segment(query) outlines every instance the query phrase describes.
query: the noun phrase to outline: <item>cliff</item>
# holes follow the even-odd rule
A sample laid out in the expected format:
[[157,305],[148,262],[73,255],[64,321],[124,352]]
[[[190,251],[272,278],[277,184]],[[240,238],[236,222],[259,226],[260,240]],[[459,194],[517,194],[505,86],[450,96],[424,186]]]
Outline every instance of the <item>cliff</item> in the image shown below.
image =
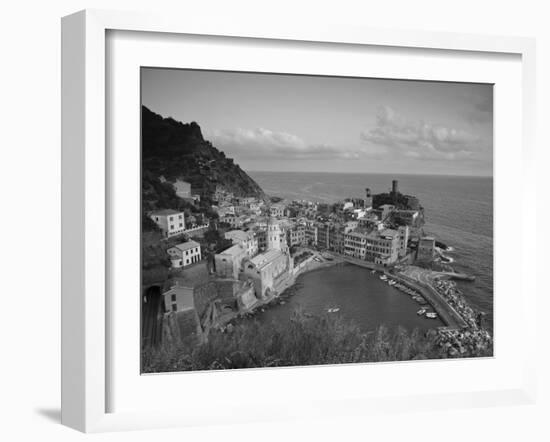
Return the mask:
[[[200,126],[194,122],[184,124],[171,118],[164,118],[142,105],[142,163],[143,193],[144,207],[153,198],[160,198],[165,205],[172,203],[176,193],[171,191],[171,184],[178,179],[191,183],[193,194],[200,194],[202,198],[210,199],[218,185],[236,196],[251,196],[265,199],[265,194],[258,184],[245,173],[231,158],[227,158],[224,153],[203,138]],[[167,182],[161,183],[160,176],[165,178]]]

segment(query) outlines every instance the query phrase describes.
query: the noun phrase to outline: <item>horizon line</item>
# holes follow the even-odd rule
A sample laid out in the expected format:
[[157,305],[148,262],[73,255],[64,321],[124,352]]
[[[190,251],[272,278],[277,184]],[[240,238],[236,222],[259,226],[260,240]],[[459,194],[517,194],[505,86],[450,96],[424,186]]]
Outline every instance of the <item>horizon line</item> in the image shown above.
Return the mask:
[[469,175],[449,173],[444,174],[440,173],[414,173],[392,172],[348,172],[326,171],[291,171],[277,170],[279,171],[271,170],[261,170],[243,169],[243,171],[252,173],[256,172],[265,173],[300,173],[304,174],[313,173],[340,174],[346,174],[353,175],[351,174],[362,175],[397,175],[420,176],[448,176],[470,178],[494,178],[494,175],[477,175],[473,174]]

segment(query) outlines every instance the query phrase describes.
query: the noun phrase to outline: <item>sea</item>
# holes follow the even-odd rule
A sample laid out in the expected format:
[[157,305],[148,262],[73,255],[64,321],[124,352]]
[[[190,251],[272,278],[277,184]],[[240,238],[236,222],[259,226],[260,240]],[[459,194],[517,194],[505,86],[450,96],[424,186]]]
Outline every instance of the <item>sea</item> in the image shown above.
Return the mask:
[[[434,236],[450,248],[443,253],[452,261],[451,265],[455,270],[475,276],[475,282],[458,282],[459,287],[470,304],[478,310],[486,313],[486,325],[491,329],[493,323],[493,177],[474,177],[431,175],[363,174],[305,172],[267,172],[253,171],[248,173],[269,196],[276,196],[291,200],[306,200],[330,203],[342,200],[347,197],[364,197],[366,187],[374,194],[389,191],[393,180],[398,180],[399,189],[401,193],[418,197],[424,209],[425,224],[424,233]],[[364,293],[366,284],[378,284],[374,275],[362,268],[348,266],[343,269],[330,268],[306,274],[298,278],[297,290],[290,303],[269,316],[286,315],[295,307],[305,307],[315,313],[331,305],[342,305],[342,283],[345,282],[346,293]],[[380,323],[392,322],[391,309],[397,307],[385,298],[387,304],[363,305],[363,295],[342,310],[362,325],[371,325],[377,316]],[[363,308],[371,313],[357,317]],[[417,320],[410,320],[410,327],[415,326]],[[380,310],[373,313],[375,307]],[[323,296],[316,295],[321,291]]]

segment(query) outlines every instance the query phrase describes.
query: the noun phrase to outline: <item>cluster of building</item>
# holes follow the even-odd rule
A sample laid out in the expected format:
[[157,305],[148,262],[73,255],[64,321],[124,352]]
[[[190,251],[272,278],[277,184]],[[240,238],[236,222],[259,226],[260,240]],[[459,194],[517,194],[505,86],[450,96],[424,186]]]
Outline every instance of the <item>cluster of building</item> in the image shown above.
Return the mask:
[[[207,224],[186,228],[185,213],[171,209],[164,209],[151,212],[149,216],[159,229],[163,238],[170,238],[185,234],[192,235],[199,235],[209,228]],[[190,240],[176,245],[167,250],[173,268],[179,268],[187,266],[200,261],[201,259],[201,247],[199,243]]]
[[225,233],[225,238],[232,241],[231,247],[216,254],[214,258],[216,275],[220,278],[228,278],[252,281],[258,300],[264,300],[276,292],[292,274],[293,262],[287,242],[287,232],[283,227],[281,220],[269,219],[258,223],[248,231],[238,230],[232,230]]
[[[321,210],[321,204],[309,201],[295,201],[261,205],[257,214],[246,212],[246,205],[257,203],[253,198],[239,202],[241,209],[220,217],[220,221],[226,223],[231,229],[240,231],[243,237],[234,243],[243,244],[253,242],[255,246],[248,251],[248,258],[267,250],[309,246],[386,266],[394,264],[408,256],[411,251],[409,247],[410,240],[414,239],[416,245],[414,258],[423,261],[430,261],[434,258],[435,238],[421,236],[418,229],[421,218],[420,207],[416,198],[407,196],[408,209],[402,209],[393,204],[384,204],[374,209],[373,204],[373,196],[367,187],[364,198],[349,198],[342,202],[334,204],[329,211]],[[220,254],[228,263],[230,254],[233,258],[233,275],[235,278],[237,268],[241,266],[245,255],[244,251],[235,245]],[[389,195],[404,197],[398,191],[398,182],[394,180]],[[234,199],[225,203],[233,204],[232,209],[236,208]]]
[[256,217],[261,216],[265,208],[265,204],[263,200],[253,197],[235,197],[232,192],[228,192],[218,186],[213,196],[215,204],[211,207],[218,215],[219,221],[230,226],[232,229],[240,229],[244,226],[253,221]]
[[[408,209],[404,210],[393,204],[384,204],[374,209],[373,196],[367,187],[363,198],[349,198],[342,202],[334,204],[329,210],[322,210],[319,203],[304,200],[269,204],[255,197],[237,197],[218,185],[213,196],[214,204],[211,208],[218,213],[220,225],[232,230],[226,233],[232,241],[233,246],[219,253],[215,261],[220,276],[238,278],[238,272],[245,258],[252,259],[258,254],[272,250],[287,251],[293,247],[308,246],[387,266],[398,262],[409,254],[409,240],[414,237],[417,260],[429,262],[434,258],[435,238],[418,235],[419,218],[421,218],[418,201],[415,197],[407,197]],[[154,212],[150,215],[166,238],[187,233],[184,213],[168,209]],[[200,245],[196,253],[197,243],[182,243],[168,251],[174,267],[184,267],[201,259]],[[177,181],[176,190],[188,195],[192,192],[188,183]],[[394,179],[389,197],[403,197],[398,191],[398,183]]]
[[[227,279],[252,281],[257,299],[264,299],[277,290],[280,283],[292,273],[293,265],[291,251],[300,247],[311,247],[386,266],[394,264],[407,257],[411,251],[409,246],[412,233],[417,233],[419,210],[402,210],[391,204],[385,204],[375,209],[370,189],[366,189],[364,198],[355,198],[333,205],[327,213],[320,204],[309,201],[282,202],[271,204],[260,202],[253,198],[237,198],[217,190],[219,221],[231,230],[225,231],[225,238],[231,241],[231,245],[215,255],[214,266],[217,277]],[[433,255],[435,239],[423,237],[419,242],[419,258],[429,260]],[[394,180],[392,192],[398,194],[397,182]]]
[[[208,313],[201,307],[202,322],[208,317],[210,322],[215,323],[215,315],[223,311],[219,301],[223,298],[225,303],[233,303],[231,308],[249,310],[259,303],[268,301],[287,286],[299,268],[294,266],[293,253],[300,248],[315,248],[384,266],[390,266],[411,256],[411,238],[415,240],[415,259],[429,261],[434,257],[435,239],[418,235],[419,209],[402,210],[395,204],[386,204],[373,208],[373,196],[368,188],[363,198],[350,198],[330,206],[309,201],[300,201],[269,203],[254,197],[238,197],[218,186],[212,197],[214,204],[211,208],[218,213],[218,230],[223,233],[229,245],[215,254],[208,284],[215,282],[206,292],[218,293],[209,301],[210,309]],[[197,286],[170,288],[163,295],[167,313],[190,310],[203,295],[196,295],[203,289]],[[168,248],[167,252],[173,268],[178,269],[194,265],[202,260],[201,246],[197,241],[189,240]],[[150,216],[160,229],[166,239],[188,232],[184,213],[169,209],[152,212]],[[190,195],[190,187],[179,181],[174,189],[182,194]],[[232,287],[228,296],[220,295],[220,287],[227,283]],[[390,195],[399,195],[396,180]]]

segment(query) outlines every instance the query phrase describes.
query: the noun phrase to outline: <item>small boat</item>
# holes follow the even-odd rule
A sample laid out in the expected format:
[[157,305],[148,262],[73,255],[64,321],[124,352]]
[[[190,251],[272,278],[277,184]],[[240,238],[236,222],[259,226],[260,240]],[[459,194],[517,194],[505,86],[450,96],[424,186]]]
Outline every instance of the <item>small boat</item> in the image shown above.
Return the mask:
[[381,274],[380,279],[384,281],[388,279],[386,275],[382,275]]
[[432,319],[436,319],[437,317],[437,313],[433,312],[428,312],[430,313],[426,313],[426,317]]
[[341,309],[339,308],[329,308],[328,311],[328,313],[335,313],[339,311]]
[[426,313],[426,309],[425,308],[421,308],[421,309],[417,311],[417,315],[420,315],[421,316],[425,314]]
[[376,270],[373,269],[371,272],[372,274],[376,273]]
[[389,285],[393,286],[397,283],[393,280],[391,280],[387,283],[389,283]]

